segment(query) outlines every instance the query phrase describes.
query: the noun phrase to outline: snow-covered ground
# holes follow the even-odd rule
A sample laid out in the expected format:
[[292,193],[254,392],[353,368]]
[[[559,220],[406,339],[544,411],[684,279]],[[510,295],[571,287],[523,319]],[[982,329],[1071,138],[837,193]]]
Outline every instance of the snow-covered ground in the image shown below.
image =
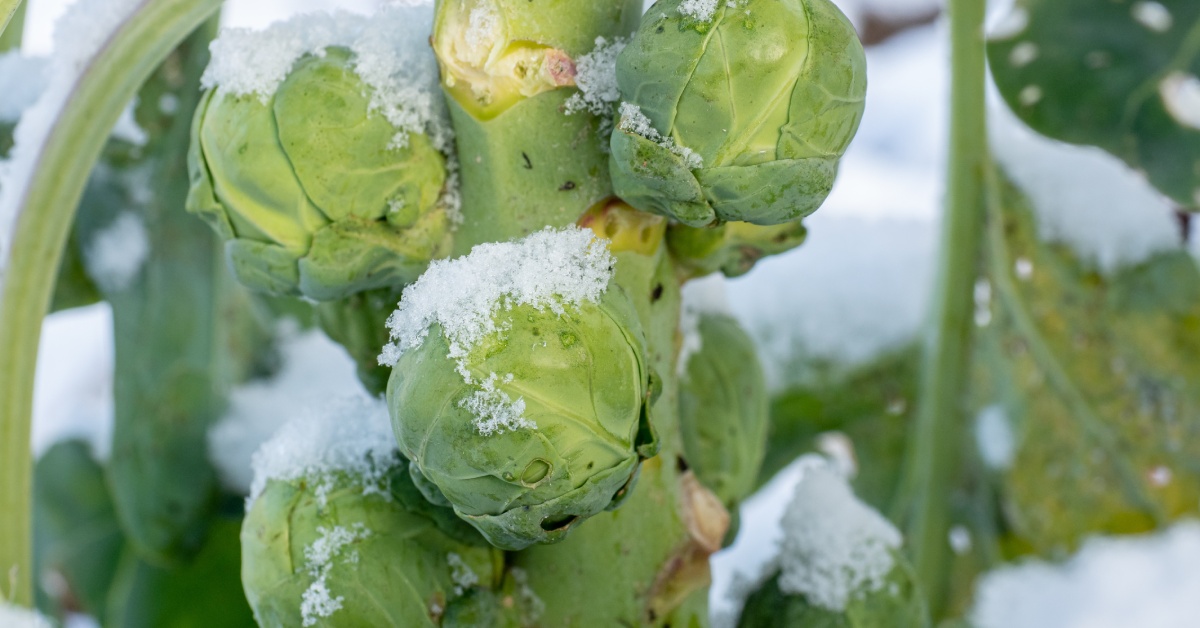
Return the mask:
[[[750,274],[725,285],[730,307],[759,341],[773,386],[786,385],[797,352],[851,366],[914,340],[920,330],[934,274],[946,138],[947,54],[944,25],[940,22],[901,34],[868,51],[869,90],[864,124],[842,163],[839,180],[827,204],[807,221],[810,241],[794,252],[764,261]],[[1000,160],[1020,183],[1030,187],[1044,237],[1065,241],[1103,270],[1109,270],[1174,245],[1168,206],[1136,176],[1105,154],[1048,143],[1031,134],[1005,112],[994,116],[993,133]],[[1186,597],[1121,596],[1123,624],[1054,623],[1049,617],[1089,618],[1069,609],[1038,606],[1037,599],[1054,599],[1061,606],[1107,596],[1114,586],[1142,592],[1156,583],[1186,582],[1193,601],[1200,598],[1197,579],[1169,578],[1187,563],[1162,548],[1175,547],[1194,553],[1195,528],[1181,527],[1153,542],[1087,546],[1079,557],[1063,567],[1026,566],[1000,572],[983,581],[979,615],[983,626],[1093,626],[1126,625],[1175,628],[1146,604],[1186,601]],[[35,404],[34,447],[39,452],[60,437],[83,436],[104,456],[112,418],[112,366],[111,313],[104,304],[51,316],[44,327]],[[302,388],[306,397],[291,396],[293,409],[305,404],[301,399],[356,389],[352,364],[340,348],[315,332],[288,336],[283,374],[273,383],[255,383],[237,392],[228,417],[213,434],[225,480],[233,488],[249,484],[251,442],[265,441],[273,426],[244,420],[259,408],[276,404]],[[713,614],[729,611],[728,597],[738,577],[754,579],[774,557],[785,534],[780,522],[804,472],[795,464],[742,505],[741,530],[735,545],[713,557]],[[224,23],[258,28],[292,13],[334,5],[363,13],[377,4],[374,0],[228,0]],[[31,0],[26,52],[50,53],[50,25],[67,0]],[[840,0],[851,20],[859,21],[867,8],[882,15],[916,15],[939,3],[934,0]],[[1064,597],[1031,598],[1030,607],[1008,603],[1039,582],[1053,582]],[[1123,569],[1126,580],[1096,580],[1094,569]],[[1066,180],[1091,183],[1088,195],[1067,194]],[[1029,607],[1061,615],[1027,615]],[[291,417],[281,411],[277,424]],[[1136,219],[1139,229],[1125,228]]]

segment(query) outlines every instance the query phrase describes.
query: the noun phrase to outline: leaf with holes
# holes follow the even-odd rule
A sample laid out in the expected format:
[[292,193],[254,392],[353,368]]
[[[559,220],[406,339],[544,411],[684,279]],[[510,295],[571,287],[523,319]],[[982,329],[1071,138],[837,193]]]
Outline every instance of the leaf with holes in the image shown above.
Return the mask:
[[990,322],[980,331],[980,367],[991,385],[979,393],[1004,410],[999,431],[1013,433],[1013,453],[991,463],[1002,484],[1001,497],[1008,524],[1015,535],[1041,554],[1058,555],[1073,550],[1086,535],[1142,532],[1197,512],[1200,494],[1200,359],[1200,268],[1185,250],[1168,251],[1105,276],[1084,265],[1064,246],[1039,242],[1029,204],[1014,187],[1005,185],[1001,198],[1004,208],[993,215],[989,226],[988,263],[992,297]]
[[1009,17],[998,25],[988,46],[991,69],[1001,93],[1019,117],[1040,133],[1066,142],[1099,146],[1144,173],[1158,189],[1185,207],[1200,208],[1200,3],[1191,0],[1129,1],[1097,2],[1093,0],[1019,0]]

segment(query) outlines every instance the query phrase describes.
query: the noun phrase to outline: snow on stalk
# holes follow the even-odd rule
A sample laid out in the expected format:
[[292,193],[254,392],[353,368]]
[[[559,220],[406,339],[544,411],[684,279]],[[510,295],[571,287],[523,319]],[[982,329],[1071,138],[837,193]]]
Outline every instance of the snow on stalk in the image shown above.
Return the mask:
[[41,323],[48,307],[56,273],[75,210],[89,174],[113,126],[142,83],[175,46],[220,6],[219,0],[124,0],[118,3],[81,0],[73,12],[87,36],[71,44],[76,54],[56,59],[50,87],[17,128],[15,146],[0,198],[0,253],[3,257],[3,290],[0,301],[0,419],[0,458],[5,482],[0,485],[0,570],[17,570],[14,602],[27,604],[32,597],[30,492],[32,463],[29,444],[33,381]]

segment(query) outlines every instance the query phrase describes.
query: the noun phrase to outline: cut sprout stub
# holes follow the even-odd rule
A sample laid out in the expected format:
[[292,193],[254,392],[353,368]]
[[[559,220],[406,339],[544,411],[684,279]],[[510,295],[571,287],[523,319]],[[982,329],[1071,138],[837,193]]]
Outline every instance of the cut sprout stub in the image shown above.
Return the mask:
[[619,37],[609,40],[603,37],[596,37],[594,50],[575,59],[576,74],[575,83],[580,92],[573,95],[565,102],[565,112],[569,115],[584,111],[599,116],[612,117],[612,105],[621,99],[616,76],[616,58],[629,42],[627,38]]
[[432,4],[410,5],[387,5],[372,16],[344,12],[303,14],[261,30],[238,28],[224,30],[211,45],[212,59],[202,78],[202,86],[207,89],[219,88],[236,96],[257,96],[265,105],[288,75],[296,61],[306,55],[324,56],[328,47],[345,47],[353,53],[355,72],[372,91],[370,109],[384,116],[399,131],[393,141],[402,146],[409,133],[427,133],[443,153],[451,151],[453,137],[441,93],[436,62],[428,48],[428,34],[432,27],[433,15]]
[[492,373],[477,381],[467,369],[467,354],[488,336],[505,331],[506,323],[497,321],[501,312],[521,304],[563,315],[568,307],[577,307],[585,303],[597,303],[607,289],[615,262],[605,243],[591,231],[573,226],[557,230],[547,228],[514,242],[479,244],[467,255],[453,260],[434,261],[423,276],[404,290],[399,306],[387,321],[392,340],[378,357],[381,365],[394,366],[403,353],[421,346],[434,323],[438,325],[449,344],[449,354],[463,380],[476,388],[476,392],[460,402],[476,416],[476,427],[485,434],[535,426],[523,416],[524,405],[521,399],[513,400],[495,387],[496,382],[512,376]]
[[319,505],[324,505],[324,497],[333,487],[336,473],[355,477],[361,484],[364,495],[374,494],[390,499],[386,489],[387,473],[400,461],[386,406],[382,401],[361,395],[334,400],[307,415],[289,421],[255,453],[252,459],[253,476],[248,503],[248,508],[262,494],[269,480],[289,481],[303,478],[315,483],[315,491]]
[[806,469],[783,519],[784,537],[780,559],[780,589],[787,593],[804,594],[813,605],[833,611],[843,611],[852,598],[881,589],[896,563],[894,553],[902,545],[902,538],[898,530],[881,515],[858,499],[846,480],[825,464],[815,464]]
[[663,136],[652,124],[648,117],[642,113],[640,106],[623,101],[619,106],[620,120],[618,127],[621,131],[635,134],[655,143],[681,158],[686,166],[691,169],[698,169],[703,167],[703,159],[696,153],[689,148],[677,144],[672,138]]

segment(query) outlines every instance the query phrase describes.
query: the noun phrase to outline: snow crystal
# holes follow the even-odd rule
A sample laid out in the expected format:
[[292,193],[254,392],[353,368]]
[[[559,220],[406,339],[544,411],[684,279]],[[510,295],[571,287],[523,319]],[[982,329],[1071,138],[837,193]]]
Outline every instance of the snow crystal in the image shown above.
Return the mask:
[[517,305],[525,305],[562,315],[566,306],[577,307],[586,302],[596,302],[605,291],[613,273],[614,260],[603,240],[597,239],[591,230],[568,227],[560,230],[547,228],[514,242],[479,244],[468,255],[452,260],[434,261],[418,281],[404,289],[398,309],[387,320],[393,342],[385,346],[379,358],[380,364],[394,365],[403,353],[421,346],[432,325],[439,324],[450,348],[448,357],[457,362],[457,369],[466,383],[476,385],[484,395],[472,397],[466,404],[476,412],[477,426],[483,434],[499,430],[508,425],[524,425],[519,409],[524,409],[521,400],[512,402],[495,388],[495,373],[483,381],[473,381],[464,360],[474,346],[485,337],[503,331],[503,325],[496,320],[501,311]]
[[46,75],[50,62],[48,58],[23,56],[19,51],[0,52],[0,122],[13,123],[18,121],[22,113],[36,101],[45,89],[48,80]]
[[13,605],[6,602],[0,596],[0,626],[7,628],[52,628],[53,624],[37,611]]
[[272,438],[262,445],[252,458],[253,477],[247,506],[252,505],[271,479],[287,481],[302,478],[315,482],[319,505],[324,506],[324,498],[333,485],[335,474],[344,473],[360,478],[364,494],[385,494],[383,490],[387,472],[398,463],[399,457],[386,406],[382,400],[361,395],[332,400],[301,417],[291,418]]
[[689,360],[703,348],[699,325],[702,315],[711,313],[732,316],[726,292],[726,278],[718,272],[704,277],[690,281],[683,285],[679,327],[682,338],[682,342],[677,361],[677,376],[686,377]]
[[52,446],[61,441],[77,439],[87,442],[94,457],[101,461],[107,460],[110,452],[114,413],[113,385],[114,355],[111,306],[102,302],[88,307],[71,309],[48,315],[42,327],[35,379],[33,408],[32,445],[34,456],[39,457]]
[[427,133],[441,152],[451,153],[453,139],[440,89],[436,61],[428,46],[428,34],[432,28],[432,5],[408,6],[392,4],[381,8],[375,15],[362,15],[345,12],[302,14],[259,31],[241,28],[225,29],[211,45],[212,59],[202,78],[204,88],[218,87],[238,96],[256,95],[265,103],[286,77],[297,60],[308,54],[323,56],[327,48],[337,46],[348,48],[354,55],[354,70],[371,90],[370,109],[386,117],[398,130],[394,143],[403,147],[409,133]]
[[1042,137],[1027,128],[1003,105],[993,108],[990,117],[992,145],[999,163],[1030,200],[1034,208],[1040,236],[1043,240],[1066,243],[1085,261],[1105,272],[1112,272],[1123,266],[1139,263],[1156,253],[1180,248],[1180,238],[1172,204],[1148,184],[1145,179],[1114,157],[1097,148],[1073,146]]
[[650,120],[641,111],[640,106],[623,101],[619,106],[620,120],[618,127],[621,131],[638,135],[659,145],[680,157],[688,169],[697,169],[703,166],[703,159],[691,149],[677,144],[672,138],[665,137],[652,125]]
[[122,292],[131,286],[149,255],[151,246],[146,228],[140,216],[132,212],[124,212],[119,215],[106,227],[94,233],[86,246],[84,257],[88,274],[103,291],[110,293]]
[[[326,618],[342,608],[344,597],[340,596],[334,597],[328,587],[327,580],[336,559],[340,557],[348,546],[370,536],[370,531],[361,523],[357,523],[349,528],[338,526],[332,528],[318,527],[317,529],[321,536],[304,550],[306,562],[305,569],[314,579],[313,583],[303,592],[301,604],[302,625],[308,627],[316,624],[320,618]],[[347,562],[357,562],[358,556],[356,552],[347,557]]]
[[1004,567],[985,574],[977,584],[972,623],[979,628],[1126,628],[1191,628],[1200,616],[1200,570],[1195,569],[1200,560],[1200,523],[1188,520],[1157,534],[1134,537],[1093,538],[1087,541],[1075,556],[1060,564],[1031,560],[1018,565]]
[[460,595],[466,590],[478,584],[480,580],[478,575],[465,562],[459,554],[451,552],[447,557],[447,563],[451,570],[451,579],[455,586],[454,591],[456,595]]
[[1200,129],[1200,79],[1193,75],[1180,72],[1172,72],[1159,83],[1159,94],[1169,114],[1181,125],[1195,129]]
[[976,418],[974,434],[978,450],[985,465],[989,468],[995,470],[1003,470],[1010,467],[1015,453],[1016,444],[1011,424],[1003,407],[998,405],[991,405],[980,411]]
[[893,552],[901,546],[902,538],[898,530],[881,515],[858,499],[845,479],[822,464],[806,471],[783,518],[785,534],[780,562],[781,572],[778,586],[785,592],[805,595],[813,605],[835,611],[844,610],[851,597],[880,589],[894,566]]
[[599,116],[612,117],[612,104],[621,99],[616,77],[616,58],[629,42],[626,38],[618,37],[610,41],[603,37],[596,37],[594,50],[575,59],[576,74],[575,82],[579,92],[571,96],[565,103],[565,112],[570,115],[583,111]]
[[71,96],[76,83],[92,59],[105,45],[116,31],[144,3],[139,0],[77,0],[55,24],[54,38],[54,53],[45,72],[47,83],[39,98],[22,114],[13,134],[14,145],[9,160],[0,167],[0,281],[8,264],[9,249],[20,207],[24,201],[29,183],[37,168],[42,152],[60,113]]
[[1169,10],[1161,3],[1154,1],[1142,1],[1134,4],[1131,9],[1133,18],[1147,28],[1153,31],[1161,33],[1170,30],[1173,24],[1173,18]]
[[683,0],[678,7],[679,13],[702,22],[708,22],[713,19],[715,12],[718,7],[718,0]]
[[210,428],[208,433],[209,457],[227,489],[243,495],[249,494],[253,479],[252,458],[255,452],[289,420],[303,415],[326,400],[362,393],[362,388],[357,377],[355,364],[342,347],[317,330],[301,331],[289,319],[282,324],[276,334],[281,360],[280,369],[269,379],[253,380],[236,386],[231,390],[225,415]]

